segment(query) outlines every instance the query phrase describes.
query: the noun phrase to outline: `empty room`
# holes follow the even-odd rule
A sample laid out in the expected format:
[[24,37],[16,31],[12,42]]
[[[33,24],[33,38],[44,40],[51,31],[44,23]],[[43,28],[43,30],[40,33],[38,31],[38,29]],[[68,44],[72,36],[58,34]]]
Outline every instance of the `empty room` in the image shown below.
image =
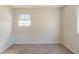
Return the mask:
[[69,5],[0,5],[0,54],[78,54],[79,52],[79,6]]

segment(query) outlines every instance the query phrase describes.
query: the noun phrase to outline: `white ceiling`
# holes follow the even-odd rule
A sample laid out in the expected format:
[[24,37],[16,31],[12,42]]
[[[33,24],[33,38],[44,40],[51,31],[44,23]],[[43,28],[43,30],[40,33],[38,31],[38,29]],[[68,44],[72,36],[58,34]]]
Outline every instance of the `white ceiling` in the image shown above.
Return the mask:
[[17,8],[60,8],[64,6],[65,5],[14,5],[10,7]]

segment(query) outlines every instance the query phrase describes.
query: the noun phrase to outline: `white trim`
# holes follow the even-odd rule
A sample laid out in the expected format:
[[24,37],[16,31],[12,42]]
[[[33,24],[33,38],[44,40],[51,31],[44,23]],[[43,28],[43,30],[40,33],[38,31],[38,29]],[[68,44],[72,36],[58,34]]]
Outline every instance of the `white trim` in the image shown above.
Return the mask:
[[7,46],[1,50],[0,49],[0,53],[1,53],[8,48],[14,44],[11,44]]
[[16,42],[13,44],[62,44],[59,42]]
[[75,54],[79,54],[77,52],[67,45],[63,43],[61,44],[63,45]]

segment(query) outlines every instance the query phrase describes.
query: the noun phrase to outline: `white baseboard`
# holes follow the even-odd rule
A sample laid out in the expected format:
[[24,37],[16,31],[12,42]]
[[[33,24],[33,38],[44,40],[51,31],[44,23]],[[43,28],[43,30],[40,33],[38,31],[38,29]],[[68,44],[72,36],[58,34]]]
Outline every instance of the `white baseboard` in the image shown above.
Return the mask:
[[77,52],[67,45],[63,43],[61,44],[63,45],[71,51],[73,52],[71,53],[78,54]]
[[1,53],[8,48],[14,44],[11,44],[7,46],[1,50],[0,49],[0,53]]
[[16,42],[13,44],[62,44],[59,42]]

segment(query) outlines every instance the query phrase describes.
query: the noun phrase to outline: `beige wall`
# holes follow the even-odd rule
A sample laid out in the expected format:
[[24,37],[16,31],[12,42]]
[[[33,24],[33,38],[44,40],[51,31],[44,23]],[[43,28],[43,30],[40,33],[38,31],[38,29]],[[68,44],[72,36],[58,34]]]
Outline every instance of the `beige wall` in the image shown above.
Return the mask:
[[78,18],[77,20],[77,15],[78,11],[77,13],[77,7],[75,6],[66,6],[63,8],[63,12],[62,17],[63,15],[62,24],[62,34],[63,32],[62,37],[62,41],[64,45],[70,49],[75,53],[79,53],[79,34],[77,32],[77,22]]
[[[60,9],[58,8],[34,8],[22,9],[18,8],[20,9],[16,8],[18,9],[14,9],[14,13],[13,26],[13,32],[15,39],[15,43],[60,43],[61,42],[60,39],[60,25],[61,19],[60,18],[61,14],[60,13]],[[29,27],[18,27],[17,25],[18,15],[21,14],[30,14],[32,17],[31,22],[31,26]]]
[[11,36],[12,22],[12,12],[11,8],[10,8],[7,6],[0,6],[0,52],[1,52],[14,43],[13,42],[13,41],[10,36]]

